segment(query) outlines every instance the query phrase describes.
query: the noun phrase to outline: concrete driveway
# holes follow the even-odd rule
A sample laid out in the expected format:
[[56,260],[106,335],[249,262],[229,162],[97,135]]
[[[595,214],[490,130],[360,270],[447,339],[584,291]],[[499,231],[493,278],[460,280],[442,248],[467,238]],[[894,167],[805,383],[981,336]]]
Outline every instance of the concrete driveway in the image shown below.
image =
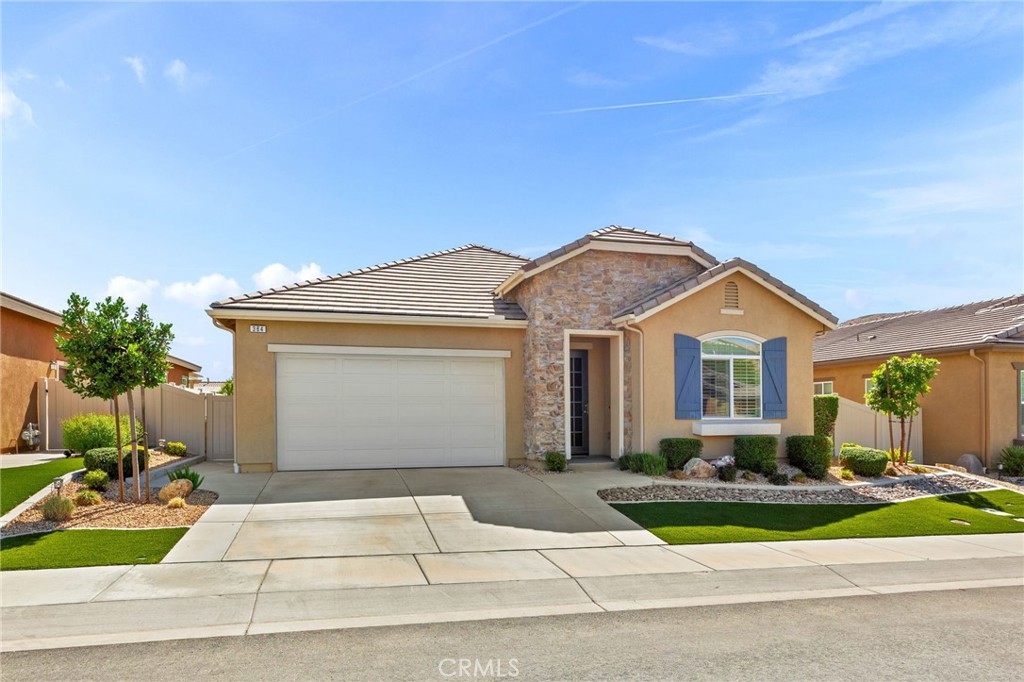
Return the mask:
[[608,506],[596,496],[597,489],[636,482],[636,478],[617,471],[531,476],[505,467],[312,472],[287,472],[271,474],[233,474],[226,465],[204,464],[197,468],[207,477],[204,487],[220,492],[219,500],[164,559],[165,563],[432,554],[654,545],[663,542]]

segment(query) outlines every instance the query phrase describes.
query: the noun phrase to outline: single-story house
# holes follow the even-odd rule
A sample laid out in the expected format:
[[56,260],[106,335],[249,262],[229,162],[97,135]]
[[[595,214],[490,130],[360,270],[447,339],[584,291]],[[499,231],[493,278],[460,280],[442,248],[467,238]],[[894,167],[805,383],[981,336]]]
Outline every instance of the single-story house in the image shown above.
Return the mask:
[[[0,399],[0,452],[6,453],[27,449],[27,444],[18,440],[28,423],[39,424],[37,387],[39,378],[63,379],[64,358],[57,348],[54,338],[61,321],[60,313],[0,291]],[[167,378],[168,382],[186,386],[192,377],[202,369],[199,365],[169,355],[167,359],[170,364]]]
[[735,434],[808,434],[812,432],[812,347],[815,336],[835,327],[836,317],[753,264],[739,259],[721,262],[689,241],[615,225],[595,231],[535,260],[483,246],[469,245],[215,302],[207,311],[216,325],[233,333],[236,465],[242,471],[441,466],[503,465],[559,451],[574,457],[657,450],[663,437],[703,437],[706,457],[730,453]]
[[921,397],[924,463],[953,463],[964,453],[977,454],[988,467],[996,466],[1001,450],[1024,435],[1024,294],[940,309],[865,316],[847,322],[816,340],[814,348],[814,377],[816,394],[834,393],[851,400],[864,402],[872,371],[889,357],[917,353],[938,359],[941,363],[930,392]]

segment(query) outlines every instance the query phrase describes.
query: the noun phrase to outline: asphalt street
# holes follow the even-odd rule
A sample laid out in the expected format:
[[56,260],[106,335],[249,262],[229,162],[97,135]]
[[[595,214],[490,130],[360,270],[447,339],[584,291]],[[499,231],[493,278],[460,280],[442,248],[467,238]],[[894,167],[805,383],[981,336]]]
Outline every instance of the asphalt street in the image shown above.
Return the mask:
[[1013,587],[720,606],[310,632],[8,653],[0,656],[0,679],[5,681],[180,680],[453,680],[480,679],[557,680],[858,680],[1008,680],[1024,678],[1024,589]]

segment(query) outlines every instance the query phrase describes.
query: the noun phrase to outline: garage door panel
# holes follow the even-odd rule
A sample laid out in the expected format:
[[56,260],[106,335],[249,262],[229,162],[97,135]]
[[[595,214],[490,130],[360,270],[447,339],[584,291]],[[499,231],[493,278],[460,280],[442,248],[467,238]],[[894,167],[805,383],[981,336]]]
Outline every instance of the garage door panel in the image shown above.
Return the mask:
[[278,468],[283,470],[500,465],[504,463],[504,381],[503,360],[493,358],[467,358],[439,356],[348,356],[344,354],[315,358],[311,363],[296,355],[283,354],[278,359]]

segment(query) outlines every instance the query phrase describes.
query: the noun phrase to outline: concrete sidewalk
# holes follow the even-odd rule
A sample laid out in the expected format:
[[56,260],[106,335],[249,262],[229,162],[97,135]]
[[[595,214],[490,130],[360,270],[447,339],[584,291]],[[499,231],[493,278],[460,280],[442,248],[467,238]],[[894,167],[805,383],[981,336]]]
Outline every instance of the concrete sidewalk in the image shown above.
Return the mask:
[[670,546],[628,546],[259,560],[217,561],[0,573],[0,617],[3,627],[0,649],[5,651],[305,630],[768,601],[1000,586],[1024,586],[1024,534],[1007,534]]

